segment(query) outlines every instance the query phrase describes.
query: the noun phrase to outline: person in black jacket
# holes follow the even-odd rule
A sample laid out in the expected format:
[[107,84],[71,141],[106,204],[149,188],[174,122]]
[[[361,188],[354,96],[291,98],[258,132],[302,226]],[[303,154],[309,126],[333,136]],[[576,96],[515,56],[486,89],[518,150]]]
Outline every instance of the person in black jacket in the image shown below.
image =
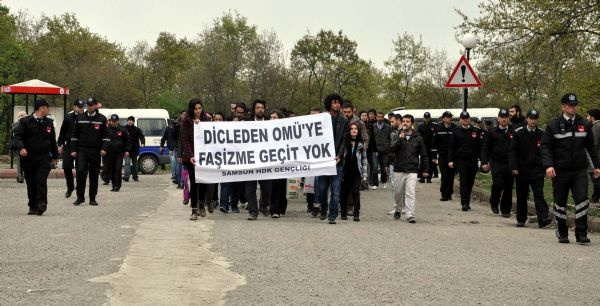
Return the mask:
[[539,227],[543,228],[552,222],[548,215],[549,209],[544,197],[543,191],[545,170],[543,167],[540,149],[543,131],[537,127],[538,111],[533,109],[528,111],[526,118],[528,124],[524,127],[519,127],[514,131],[509,154],[509,165],[512,173],[516,178],[517,208],[517,227],[524,227],[527,217],[527,203],[530,185],[533,193]]
[[490,129],[484,137],[481,160],[482,165],[482,169],[485,173],[491,169],[492,173],[492,184],[490,200],[491,209],[494,214],[502,213],[502,217],[509,218],[512,207],[512,191],[514,180],[508,164],[508,155],[512,138],[514,132],[508,124],[509,117],[508,110],[504,109],[500,109],[498,116],[498,126]]
[[478,161],[480,157],[482,142],[481,135],[481,130],[474,127],[470,124],[470,116],[468,112],[464,111],[460,113],[460,124],[462,125],[453,131],[451,141],[448,152],[449,160],[448,167],[456,169],[460,177],[460,190],[462,211],[466,211],[470,210],[470,202],[471,194],[478,168]]
[[110,118],[108,132],[110,140],[107,148],[106,163],[104,166],[103,170],[112,183],[112,187],[111,191],[117,192],[120,190],[122,177],[121,175],[123,162],[123,157],[129,157],[131,149],[131,139],[129,134],[125,128],[119,125],[119,116],[113,113]]
[[[270,180],[254,180],[245,182],[245,193],[248,203],[248,209],[249,215],[248,220],[256,220],[260,209],[264,216],[269,216],[269,207],[271,199],[272,181]],[[250,115],[247,121],[262,121],[269,120],[269,117],[265,116],[266,108],[266,101],[262,100],[255,100],[253,103]],[[260,186],[260,199],[257,199],[257,182]]]
[[76,123],[77,118],[83,111],[83,102],[80,98],[73,101],[73,111],[66,115],[63,121],[60,131],[57,143],[58,143],[58,152],[62,157],[62,164],[67,186],[67,190],[65,194],[65,198],[69,198],[74,190],[75,190],[73,174],[72,170],[73,170],[74,159],[71,155],[71,139]]
[[457,127],[452,121],[453,114],[446,110],[442,115],[442,124],[439,124],[435,132],[432,151],[432,158],[434,159],[434,163],[439,164],[440,171],[441,175],[440,182],[441,201],[447,201],[451,200],[453,192],[455,173],[455,169],[449,167],[449,150],[452,143],[453,132]]
[[548,124],[542,138],[541,150],[543,165],[546,169],[546,175],[553,179],[554,213],[558,227],[556,233],[559,243],[569,243],[568,234],[566,205],[569,191],[571,191],[575,206],[575,236],[578,243],[587,243],[591,241],[587,238],[588,218],[588,185],[587,172],[588,162],[586,150],[592,160],[595,178],[600,176],[600,162],[594,148],[594,141],[589,121],[577,114],[577,107],[578,101],[576,95],[571,92],[563,96],[561,100],[561,108],[563,113]]
[[[331,117],[334,141],[336,166],[337,174],[329,176],[323,175],[318,177],[318,193],[321,213],[319,218],[322,220],[328,219],[329,224],[336,224],[336,220],[338,213],[340,194],[341,183],[343,171],[346,144],[347,138],[348,122],[341,113],[341,106],[344,99],[339,95],[334,93],[327,96],[324,101],[325,108],[329,113]],[[330,199],[328,197],[330,191]]]
[[406,207],[407,219],[408,223],[415,223],[414,213],[415,205],[415,191],[418,173],[421,173],[426,179],[429,175],[428,170],[429,165],[426,145],[421,135],[417,132],[413,130],[414,116],[407,114],[403,116],[402,129],[397,133],[393,133],[394,137],[391,142],[390,151],[395,154],[393,163],[394,187],[394,199],[397,204],[393,219],[400,220],[402,208]]
[[24,171],[27,188],[29,215],[41,215],[46,211],[48,202],[47,197],[47,180],[51,167],[51,163],[55,164],[58,157],[58,153],[53,120],[46,117],[49,111],[49,107],[48,102],[44,99],[39,99],[34,102],[34,113],[20,120],[15,130],[14,139],[14,145],[19,154],[22,159],[22,166]]
[[89,171],[89,182],[90,180],[89,193],[90,205],[97,206],[96,198],[98,186],[98,178],[100,170],[100,157],[106,155],[108,142],[110,141],[106,124],[107,120],[106,117],[97,111],[97,100],[94,98],[89,98],[86,103],[88,109],[77,117],[77,122],[71,140],[71,156],[77,159],[77,167],[76,176],[77,184],[76,188],[77,194],[77,198],[73,205],[79,205],[85,201],[84,195],[86,186],[86,181]]
[[[388,122],[384,121],[384,112],[378,112],[376,121],[373,125],[373,139],[375,143],[376,153],[376,163],[374,163],[374,167],[378,167],[375,174],[379,173],[384,190],[387,188],[387,177],[388,175],[386,167],[387,163],[386,158],[389,153],[390,141],[391,128]],[[372,188],[374,190],[378,189],[379,182],[375,176]]]
[[509,109],[509,114],[510,124],[513,129],[513,130],[519,127],[523,126],[523,127],[527,125],[527,123],[525,119],[522,114],[522,110],[518,104],[514,104],[516,105],[512,105]]
[[429,112],[425,112],[423,116],[425,122],[418,126],[418,131],[425,143],[427,149],[428,159],[429,164],[428,167],[428,173],[431,174],[427,178],[420,176],[419,182],[423,184],[426,180],[428,184],[431,183],[432,175],[436,172],[435,170],[436,166],[433,162],[432,154],[433,140],[433,136],[436,130],[437,124],[432,121],[431,116]]
[[131,174],[134,181],[138,182],[138,159],[140,147],[145,147],[145,137],[142,131],[139,127],[135,126],[135,116],[129,116],[127,120],[127,124],[125,127],[129,135],[131,142],[131,149],[129,152],[129,156],[124,156],[124,174],[123,178],[127,183]]

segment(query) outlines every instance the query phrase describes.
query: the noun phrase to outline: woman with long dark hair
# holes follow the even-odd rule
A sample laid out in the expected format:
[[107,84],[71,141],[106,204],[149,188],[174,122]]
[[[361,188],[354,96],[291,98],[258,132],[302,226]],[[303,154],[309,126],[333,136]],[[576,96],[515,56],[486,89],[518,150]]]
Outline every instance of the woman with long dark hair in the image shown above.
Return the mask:
[[190,199],[192,210],[190,220],[197,220],[199,215],[202,217],[206,217],[205,201],[206,185],[195,182],[195,166],[196,162],[194,154],[194,125],[202,121],[209,121],[209,118],[205,115],[202,100],[198,98],[194,98],[189,101],[187,113],[183,118],[180,133],[182,148],[182,158],[183,166],[188,170],[190,185]]
[[366,150],[356,121],[349,124],[349,134],[347,138],[345,159],[340,196],[341,218],[343,220],[347,220],[347,209],[348,197],[352,196],[353,204],[353,221],[360,221],[359,215],[360,213],[360,187],[362,179],[367,177],[367,166],[366,159],[362,157],[366,156]]

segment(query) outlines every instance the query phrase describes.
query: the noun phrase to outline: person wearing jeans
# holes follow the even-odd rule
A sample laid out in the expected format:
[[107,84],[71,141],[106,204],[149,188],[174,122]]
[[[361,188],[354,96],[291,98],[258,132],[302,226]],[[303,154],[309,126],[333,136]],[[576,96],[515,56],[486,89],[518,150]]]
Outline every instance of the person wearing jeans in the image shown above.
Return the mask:
[[[336,156],[335,159],[337,164],[336,168],[337,172],[336,175],[326,176],[318,176],[319,198],[321,214],[320,219],[323,220],[328,217],[329,224],[336,224],[335,218],[337,218],[339,203],[339,196],[344,163],[344,156],[347,137],[346,133],[348,126],[348,121],[340,114],[341,106],[343,102],[342,97],[337,94],[331,94],[326,97],[324,102],[325,108],[331,116],[335,151]],[[329,206],[328,208],[328,188],[331,193]],[[329,214],[326,214],[329,207]]]
[[403,129],[394,134],[395,135],[390,147],[390,151],[394,153],[394,167],[393,172],[395,183],[395,189],[394,196],[397,204],[393,219],[400,220],[403,205],[406,209],[407,219],[408,223],[415,223],[414,213],[415,207],[415,191],[418,173],[422,173],[422,176],[426,178],[429,176],[428,171],[429,166],[426,146],[422,136],[417,132],[413,130],[414,117],[408,114],[403,116],[402,124]]

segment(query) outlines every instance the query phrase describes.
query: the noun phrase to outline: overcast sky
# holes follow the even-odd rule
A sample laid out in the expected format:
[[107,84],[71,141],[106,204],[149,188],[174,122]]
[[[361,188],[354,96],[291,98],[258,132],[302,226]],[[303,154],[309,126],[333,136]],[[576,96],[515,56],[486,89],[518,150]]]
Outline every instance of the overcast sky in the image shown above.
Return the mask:
[[71,0],[0,0],[0,2],[9,7],[13,13],[23,9],[28,10],[31,15],[39,16],[43,13],[51,16],[71,12],[75,14],[82,25],[99,34],[128,47],[140,40],[146,40],[153,46],[159,33],[163,31],[174,33],[179,37],[194,39],[201,30],[229,10],[236,10],[242,15],[248,18],[248,22],[258,26],[259,31],[266,29],[275,31],[288,52],[292,49],[296,41],[309,31],[314,34],[321,29],[342,30],[350,38],[357,42],[359,55],[363,58],[372,60],[376,66],[383,67],[383,62],[392,55],[392,41],[398,34],[405,31],[416,36],[421,35],[425,45],[434,49],[442,49],[447,51],[449,57],[458,59],[461,46],[455,39],[455,27],[462,21],[452,8],[457,8],[472,17],[479,13],[476,0],[373,0],[369,1],[313,0],[292,1],[278,0],[214,0],[210,1],[174,0],[165,1],[155,0],[111,0],[93,1]]

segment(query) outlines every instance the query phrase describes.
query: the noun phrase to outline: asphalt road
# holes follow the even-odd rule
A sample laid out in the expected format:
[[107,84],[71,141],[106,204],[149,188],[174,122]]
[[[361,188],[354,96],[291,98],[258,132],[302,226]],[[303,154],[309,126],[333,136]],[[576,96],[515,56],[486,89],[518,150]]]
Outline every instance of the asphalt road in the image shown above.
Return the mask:
[[600,274],[600,235],[590,235],[592,243],[586,246],[576,245],[571,231],[571,245],[558,244],[553,229],[538,229],[536,224],[527,224],[527,228],[516,228],[514,217],[506,219],[492,214],[487,206],[474,204],[471,212],[461,212],[458,201],[439,202],[438,184],[418,184],[415,224],[395,220],[386,213],[392,208],[390,190],[366,191],[362,194],[363,206],[361,222],[343,221],[330,225],[306,214],[304,199],[290,200],[287,216],[277,220],[261,216],[257,221],[246,221],[247,214],[214,214],[196,222],[188,221],[189,207],[181,205],[180,191],[170,184],[168,175],[142,176],[141,183],[127,183],[118,195],[102,187],[98,207],[75,207],[63,198],[63,180],[50,180],[51,205],[44,217],[26,216],[25,188],[11,180],[0,180],[3,197],[0,208],[0,305],[92,305],[167,304],[196,305],[217,304],[246,305],[307,304],[453,304],[520,305],[545,304],[599,305],[600,301],[597,278]]

